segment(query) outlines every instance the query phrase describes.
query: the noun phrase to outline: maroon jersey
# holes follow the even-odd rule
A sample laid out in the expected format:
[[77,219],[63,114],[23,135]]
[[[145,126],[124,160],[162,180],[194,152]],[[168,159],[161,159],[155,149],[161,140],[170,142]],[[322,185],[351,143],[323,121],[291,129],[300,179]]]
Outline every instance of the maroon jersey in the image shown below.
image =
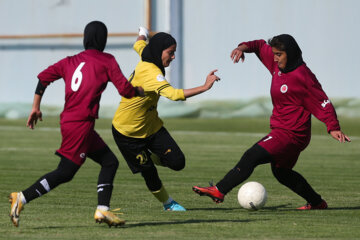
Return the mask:
[[135,96],[135,89],[127,80],[122,73],[114,57],[110,54],[101,52],[94,49],[89,49],[73,56],[67,57],[52,65],[38,75],[38,77],[43,86],[47,86],[54,81],[63,78],[65,83],[65,102],[64,109],[60,117],[62,123],[71,121],[92,120],[98,117],[99,102],[102,94],[107,85],[108,81],[113,82],[120,95],[129,98]]
[[245,42],[240,44],[245,44],[249,48],[248,52],[254,52],[270,72],[272,76],[271,91],[271,95],[273,106],[273,110],[269,125],[273,129],[282,129],[289,130],[295,133],[304,133],[309,134],[311,127],[311,114],[326,124],[328,132],[334,130],[340,130],[340,127],[335,110],[329,99],[322,88],[316,77],[306,65],[305,63],[288,73],[282,73],[279,69],[277,64],[274,60],[274,55],[271,47],[263,40],[254,40],[256,41]]

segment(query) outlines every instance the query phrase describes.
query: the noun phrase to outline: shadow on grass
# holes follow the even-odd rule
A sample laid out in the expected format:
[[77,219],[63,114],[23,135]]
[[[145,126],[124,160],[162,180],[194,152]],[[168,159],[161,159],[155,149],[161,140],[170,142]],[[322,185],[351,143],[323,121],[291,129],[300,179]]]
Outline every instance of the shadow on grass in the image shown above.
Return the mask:
[[[298,212],[305,211],[303,210],[299,210],[295,208],[290,208],[289,206],[293,204],[287,203],[289,204],[285,204],[276,206],[267,207],[261,208],[264,210],[275,211],[273,210],[280,211],[293,211]],[[360,208],[360,206],[346,207],[331,207],[331,206],[327,208],[329,209],[325,209],[327,211],[336,210],[359,210]],[[321,209],[319,210],[325,210],[323,209]]]
[[[208,223],[223,223],[227,222],[232,223],[247,223],[255,220],[232,220],[222,219],[224,220],[218,219],[213,220],[203,219],[190,219],[192,220],[175,221],[149,222],[135,223],[127,222],[124,226],[120,226],[117,228],[132,228],[136,227],[153,226],[173,225],[184,224],[189,224]],[[85,226],[58,226],[36,227],[31,229],[38,229],[36,230],[43,229],[61,229],[82,228],[89,228],[88,224]],[[102,226],[107,226],[106,224],[102,224]],[[263,218],[262,221],[264,220]]]
[[215,220],[201,219],[193,219],[191,220],[177,221],[157,222],[151,222],[135,223],[133,224],[129,223],[121,227],[122,228],[142,227],[145,226],[154,226],[169,225],[188,224],[208,223],[223,223],[227,222],[232,223],[247,223],[252,221],[254,220],[232,220],[222,219],[224,220],[219,219]]
[[222,210],[220,211],[236,210],[241,209],[241,207],[237,208],[223,208],[216,207],[212,208],[186,208],[187,211],[200,211],[198,210],[203,211],[203,210],[206,211],[217,211]]

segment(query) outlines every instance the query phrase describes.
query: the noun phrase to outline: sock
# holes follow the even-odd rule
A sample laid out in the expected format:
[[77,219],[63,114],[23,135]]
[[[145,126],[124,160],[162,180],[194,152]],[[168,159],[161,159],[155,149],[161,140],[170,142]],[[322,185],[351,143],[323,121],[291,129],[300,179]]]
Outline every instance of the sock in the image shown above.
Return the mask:
[[173,201],[174,201],[172,197],[170,195],[168,199],[168,200],[163,203],[163,205],[165,205],[169,204]]
[[98,209],[102,211],[109,211],[110,208],[107,206],[102,205],[98,205],[97,208]]
[[39,180],[36,182],[26,190],[22,191],[23,196],[26,202],[30,202],[32,200],[41,196],[45,194],[51,190],[48,181],[44,178],[40,180]]
[[112,193],[113,186],[112,185],[112,184],[99,184],[97,185],[98,201],[98,205],[100,205],[110,207],[110,201]]
[[160,189],[161,190],[155,191],[153,191],[152,194],[162,203],[164,203],[170,199],[169,195],[163,185],[162,185]]
[[25,205],[27,202],[22,192],[20,192],[20,199],[23,205]]

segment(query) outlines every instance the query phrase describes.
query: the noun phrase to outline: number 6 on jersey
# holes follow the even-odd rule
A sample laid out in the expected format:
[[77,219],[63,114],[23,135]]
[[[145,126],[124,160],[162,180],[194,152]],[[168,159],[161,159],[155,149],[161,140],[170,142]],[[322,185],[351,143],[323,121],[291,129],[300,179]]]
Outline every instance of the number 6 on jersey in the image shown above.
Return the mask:
[[78,90],[82,81],[82,77],[83,77],[81,70],[82,68],[85,64],[85,62],[81,62],[77,68],[76,69],[72,77],[71,84],[71,88],[75,93]]

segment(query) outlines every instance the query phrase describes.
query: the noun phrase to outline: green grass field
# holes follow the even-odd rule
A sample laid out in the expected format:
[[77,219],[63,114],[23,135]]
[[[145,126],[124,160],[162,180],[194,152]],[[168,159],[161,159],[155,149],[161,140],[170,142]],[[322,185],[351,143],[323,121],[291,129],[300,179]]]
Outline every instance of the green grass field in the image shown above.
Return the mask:
[[112,201],[112,208],[121,207],[126,226],[118,228],[108,228],[106,224],[96,225],[93,218],[97,201],[96,186],[99,166],[88,159],[71,182],[60,186],[46,195],[26,205],[21,215],[20,228],[14,228],[8,217],[10,207],[7,198],[10,192],[23,190],[44,174],[56,168],[59,158],[52,153],[59,147],[61,139],[58,126],[58,119],[44,119],[34,131],[25,128],[25,120],[10,120],[0,119],[0,211],[0,239],[242,239],[360,239],[360,119],[340,119],[343,129],[352,139],[351,143],[341,144],[332,139],[326,132],[324,125],[317,120],[313,119],[313,136],[309,147],[302,153],[295,169],[304,176],[329,204],[329,209],[321,211],[296,211],[296,207],[303,205],[305,201],[277,182],[271,173],[269,165],[258,166],[249,180],[258,181],[264,185],[268,193],[268,201],[264,208],[258,211],[248,211],[240,207],[237,201],[237,191],[240,185],[226,196],[224,203],[215,205],[209,197],[200,197],[191,190],[192,185],[207,185],[210,180],[218,181],[237,163],[244,151],[253,144],[268,131],[268,119],[165,119],[165,125],[175,138],[187,157],[187,167],[178,173],[159,166],[159,174],[172,197],[187,208],[188,212],[164,212],[162,206],[148,191],[140,175],[132,175],[114,143],[110,130],[111,120],[105,119],[97,121],[96,129],[117,155],[121,163],[115,180]]

